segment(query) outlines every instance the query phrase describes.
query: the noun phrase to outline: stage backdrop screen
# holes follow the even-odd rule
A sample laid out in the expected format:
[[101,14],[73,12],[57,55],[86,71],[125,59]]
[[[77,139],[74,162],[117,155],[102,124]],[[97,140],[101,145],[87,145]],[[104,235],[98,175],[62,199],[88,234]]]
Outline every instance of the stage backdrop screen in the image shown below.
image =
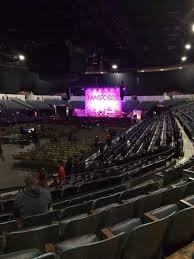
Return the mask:
[[92,113],[102,113],[105,115],[109,114],[113,114],[121,112],[121,107],[120,88],[118,87],[108,87],[104,88],[87,88],[85,91],[85,112],[89,114]]

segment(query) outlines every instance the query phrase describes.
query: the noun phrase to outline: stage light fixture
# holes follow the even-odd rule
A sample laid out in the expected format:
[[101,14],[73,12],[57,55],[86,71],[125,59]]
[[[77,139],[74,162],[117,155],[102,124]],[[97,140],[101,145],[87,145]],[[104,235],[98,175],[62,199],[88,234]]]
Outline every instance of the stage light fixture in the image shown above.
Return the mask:
[[182,68],[183,67],[179,67],[180,71]]
[[145,70],[141,70],[142,74],[144,71]]
[[112,67],[112,69],[116,70],[118,68],[117,64],[113,64]]
[[187,57],[185,56],[184,55],[181,59],[183,62],[187,60]]
[[191,44],[187,43],[185,46],[185,49],[190,50],[191,48]]
[[160,69],[160,71],[164,71],[164,69]]
[[20,61],[24,61],[26,59],[24,55],[23,54],[19,54],[18,57]]
[[194,32],[194,24],[192,24],[192,32]]

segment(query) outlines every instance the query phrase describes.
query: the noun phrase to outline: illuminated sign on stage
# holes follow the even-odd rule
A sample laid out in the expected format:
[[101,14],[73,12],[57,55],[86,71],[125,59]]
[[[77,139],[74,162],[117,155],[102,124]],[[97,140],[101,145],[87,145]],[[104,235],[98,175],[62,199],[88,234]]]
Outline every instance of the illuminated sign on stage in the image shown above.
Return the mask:
[[99,113],[104,115],[120,113],[121,111],[121,103],[120,92],[120,88],[118,87],[114,88],[112,87],[110,88],[89,88],[85,90],[85,112],[89,114],[94,113]]

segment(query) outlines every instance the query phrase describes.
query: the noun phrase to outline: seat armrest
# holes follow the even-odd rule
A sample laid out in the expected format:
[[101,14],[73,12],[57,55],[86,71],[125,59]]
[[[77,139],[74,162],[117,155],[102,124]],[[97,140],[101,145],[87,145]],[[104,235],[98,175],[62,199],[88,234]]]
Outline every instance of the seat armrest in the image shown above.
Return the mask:
[[127,201],[125,200],[120,200],[119,203],[121,204],[123,204]]
[[48,253],[53,252],[51,253],[55,253],[55,248],[53,244],[51,243],[47,243],[49,244],[45,244],[45,251]]
[[110,238],[114,237],[114,235],[109,229],[105,228],[101,230],[101,231],[104,237],[105,236],[106,238]]
[[180,203],[187,206],[188,207],[193,207],[193,205],[189,202],[188,202],[183,199],[179,201]]
[[150,220],[153,221],[157,221],[160,219],[158,218],[152,214],[150,213],[144,213],[144,217],[145,217]]
[[88,214],[91,215],[95,214],[97,212],[95,211],[97,210],[94,209],[90,210]]

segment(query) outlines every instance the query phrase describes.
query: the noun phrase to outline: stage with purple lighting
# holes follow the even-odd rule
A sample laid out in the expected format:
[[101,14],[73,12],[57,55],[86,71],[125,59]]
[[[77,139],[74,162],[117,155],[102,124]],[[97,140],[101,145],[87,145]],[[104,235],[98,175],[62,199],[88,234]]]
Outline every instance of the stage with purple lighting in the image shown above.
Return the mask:
[[120,87],[107,87],[103,88],[89,88],[85,89],[85,108],[84,110],[78,109],[74,109],[74,115],[80,117],[123,117],[124,113],[122,111],[120,92]]

